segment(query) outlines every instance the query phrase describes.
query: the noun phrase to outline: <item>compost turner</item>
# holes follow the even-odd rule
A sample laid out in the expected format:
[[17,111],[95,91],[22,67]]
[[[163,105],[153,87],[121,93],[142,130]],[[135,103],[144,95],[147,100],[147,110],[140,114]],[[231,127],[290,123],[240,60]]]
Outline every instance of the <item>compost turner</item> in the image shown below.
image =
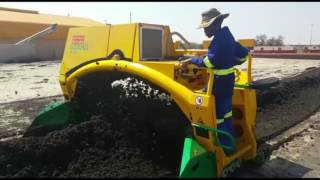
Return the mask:
[[[264,156],[256,142],[255,123],[257,107],[256,102],[256,89],[276,83],[273,79],[254,81],[251,72],[252,56],[248,56],[246,70],[235,69],[236,79],[233,100],[233,109],[234,127],[237,135],[233,136],[227,132],[217,129],[217,122],[214,104],[215,98],[212,94],[212,87],[214,80],[214,70],[188,65],[188,71],[184,71],[181,66],[181,60],[196,56],[202,56],[206,54],[206,49],[178,49],[178,42],[173,42],[172,36],[179,33],[171,33],[168,26],[141,23],[112,25],[100,27],[90,27],[70,28],[65,47],[63,59],[61,64],[59,80],[65,101],[52,104],[46,107],[33,122],[24,136],[44,134],[52,130],[62,128],[72,124],[84,121],[94,114],[96,114],[118,110],[111,106],[112,102],[122,103],[137,112],[142,112],[135,118],[142,126],[146,123],[159,125],[153,127],[158,133],[173,139],[178,137],[176,145],[182,146],[168,147],[172,151],[176,150],[182,153],[178,157],[180,164],[178,171],[178,177],[224,177],[245,161],[257,160],[261,162]],[[152,113],[157,104],[152,104],[150,99],[156,99],[175,104],[182,115],[169,118],[156,116]],[[223,146],[218,139],[218,135],[224,135],[232,141],[232,146]],[[252,49],[255,41],[248,39],[238,40],[243,45]],[[229,155],[224,154],[224,149],[230,149],[235,147],[237,151]],[[132,99],[129,106],[124,99],[129,97]],[[136,83],[123,84],[128,79]],[[152,87],[160,89],[164,94],[160,93]],[[122,109],[116,113],[125,113]],[[140,98],[141,93],[145,96]]]

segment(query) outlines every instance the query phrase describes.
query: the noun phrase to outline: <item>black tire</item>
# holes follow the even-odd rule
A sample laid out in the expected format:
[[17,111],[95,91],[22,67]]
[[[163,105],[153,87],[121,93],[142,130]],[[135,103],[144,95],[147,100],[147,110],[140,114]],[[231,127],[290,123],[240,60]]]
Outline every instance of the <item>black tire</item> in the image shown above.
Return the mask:
[[266,144],[260,144],[259,146],[258,144],[257,150],[257,154],[255,158],[251,160],[246,161],[244,162],[244,166],[251,167],[259,167],[263,165],[269,158],[270,156],[270,151],[271,153],[269,146]]

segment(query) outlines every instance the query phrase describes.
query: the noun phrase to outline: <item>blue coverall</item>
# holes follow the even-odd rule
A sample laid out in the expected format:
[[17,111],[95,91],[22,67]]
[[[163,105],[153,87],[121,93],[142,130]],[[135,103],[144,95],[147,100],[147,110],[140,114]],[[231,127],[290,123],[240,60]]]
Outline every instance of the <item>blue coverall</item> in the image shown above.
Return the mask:
[[[234,132],[232,124],[232,100],[235,78],[233,66],[238,65],[245,61],[248,54],[249,50],[236,42],[228,27],[226,26],[217,31],[215,35],[209,46],[207,55],[205,58],[197,57],[193,57],[191,61],[194,64],[201,67],[213,68],[215,73],[214,78],[213,90],[213,94],[215,97],[215,104],[216,110],[217,126],[219,130],[222,130],[227,132],[234,136]],[[231,146],[231,142],[223,134],[218,137],[222,144],[227,146]]]

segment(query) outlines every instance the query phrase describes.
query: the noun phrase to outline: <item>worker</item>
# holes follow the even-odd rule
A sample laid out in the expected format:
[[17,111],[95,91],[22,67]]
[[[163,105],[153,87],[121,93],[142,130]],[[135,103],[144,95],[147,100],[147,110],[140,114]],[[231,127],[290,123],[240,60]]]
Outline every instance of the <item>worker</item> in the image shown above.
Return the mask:
[[[223,20],[230,15],[228,14],[221,14],[217,9],[214,8],[202,13],[202,21],[199,28],[204,28],[205,35],[209,38],[214,37],[208,48],[208,54],[204,58],[198,57],[192,57],[191,59],[185,60],[182,64],[182,68],[186,70],[189,64],[194,64],[200,67],[213,68],[214,70],[214,75],[213,94],[215,98],[216,116],[218,129],[229,133],[234,137],[234,130],[232,124],[232,99],[235,79],[234,70],[234,65],[239,65],[246,61],[249,51],[250,50],[237,43],[227,26],[221,27]],[[218,138],[221,144],[231,147],[231,141],[225,135],[219,134]],[[228,155],[233,153],[236,149],[235,148],[231,149],[224,148],[224,152]]]

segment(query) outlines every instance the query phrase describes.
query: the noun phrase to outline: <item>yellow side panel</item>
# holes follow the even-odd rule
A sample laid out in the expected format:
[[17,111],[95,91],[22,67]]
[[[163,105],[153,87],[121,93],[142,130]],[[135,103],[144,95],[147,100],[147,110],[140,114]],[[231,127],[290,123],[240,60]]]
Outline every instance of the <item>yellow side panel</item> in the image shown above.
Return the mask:
[[137,24],[127,24],[123,25],[116,25],[111,27],[110,32],[110,37],[108,51],[110,53],[116,49],[117,49],[121,50],[126,58],[133,58],[134,45],[135,37],[135,33]]
[[235,82],[238,84],[247,84],[248,82],[248,75],[247,71],[239,70],[238,72],[236,69],[235,76]]
[[246,47],[249,48],[253,48],[255,45],[255,40],[253,39],[239,39],[238,41],[241,45]]
[[248,90],[246,90],[247,96],[246,103],[248,111],[247,113],[248,113],[247,115],[251,121],[250,120],[250,124],[255,124],[256,116],[257,105],[256,94],[256,90],[250,89]]
[[137,64],[140,60],[140,29],[139,31],[140,27],[140,24],[137,24],[135,32],[134,48],[133,51],[133,62],[137,62]]
[[174,79],[174,70],[176,62],[168,61],[157,62],[147,61],[140,61],[140,64],[147,66],[160,72],[172,79]]
[[209,46],[211,42],[211,40],[204,40],[202,43],[202,49],[208,49]]
[[170,57],[174,56],[174,51],[175,49],[174,44],[172,38],[170,34],[171,33],[170,30],[169,26],[165,26],[164,31],[164,41],[166,48],[165,47],[166,52],[165,53],[165,57]]
[[61,65],[60,74],[64,74],[74,67],[89,60],[97,58],[105,57],[107,56],[107,52],[109,33],[109,26],[105,26],[103,27],[91,27],[71,28],[69,31],[65,47],[62,64]]
[[245,101],[244,103],[244,99],[243,90],[241,89],[235,89],[234,92],[234,94],[232,98],[233,99],[232,102],[233,100],[233,105],[244,105]]

